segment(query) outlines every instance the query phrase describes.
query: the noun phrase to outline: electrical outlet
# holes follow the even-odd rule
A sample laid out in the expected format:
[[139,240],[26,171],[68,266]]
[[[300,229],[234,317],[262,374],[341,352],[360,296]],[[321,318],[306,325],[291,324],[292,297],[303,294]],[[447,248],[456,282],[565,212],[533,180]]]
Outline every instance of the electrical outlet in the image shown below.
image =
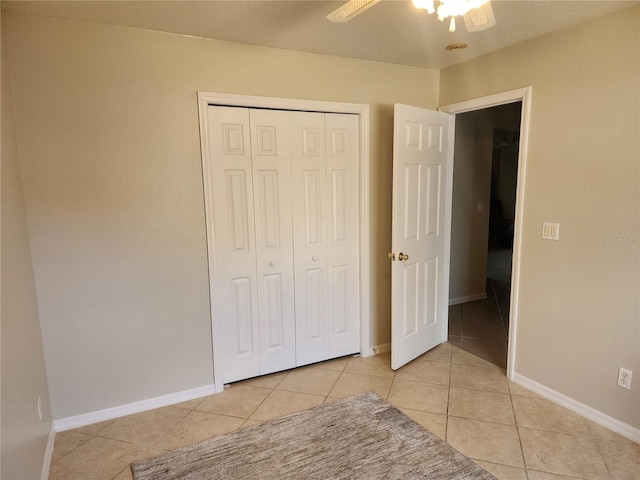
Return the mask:
[[619,386],[628,390],[630,390],[631,387],[632,371],[621,367],[619,368],[618,381],[618,386]]

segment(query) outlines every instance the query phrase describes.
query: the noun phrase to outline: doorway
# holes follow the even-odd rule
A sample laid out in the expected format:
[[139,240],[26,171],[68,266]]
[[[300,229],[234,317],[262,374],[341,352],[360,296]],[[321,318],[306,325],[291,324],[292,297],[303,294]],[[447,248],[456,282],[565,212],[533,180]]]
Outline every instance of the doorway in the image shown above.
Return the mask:
[[[467,315],[467,331],[478,338],[469,344],[477,353],[482,345],[491,347],[491,337],[501,337],[502,346],[493,346],[501,355],[501,366],[507,367],[507,376],[511,379],[515,370],[522,218],[531,87],[520,89],[441,107],[442,111],[456,115],[455,133],[454,202],[452,217],[450,302],[453,312],[450,334],[455,334],[457,321],[463,329],[459,336],[464,338],[465,308]],[[483,329],[490,329],[484,340],[479,339],[484,335]],[[493,313],[493,322],[487,318],[487,312]],[[466,158],[467,164],[462,163],[461,158]],[[490,229],[494,233],[490,242]]]
[[503,368],[507,366],[509,307],[515,212],[521,101],[456,115],[456,136],[453,198],[451,263],[452,267],[449,315],[449,342],[456,346]]
[[[497,306],[500,322],[504,329],[504,333],[508,336],[509,326],[510,299],[516,198],[520,129],[521,102],[492,108],[499,109],[498,114],[502,116],[499,128],[493,128],[489,222],[487,269],[487,291]],[[504,350],[506,368],[506,344]],[[491,353],[497,354],[498,350]]]

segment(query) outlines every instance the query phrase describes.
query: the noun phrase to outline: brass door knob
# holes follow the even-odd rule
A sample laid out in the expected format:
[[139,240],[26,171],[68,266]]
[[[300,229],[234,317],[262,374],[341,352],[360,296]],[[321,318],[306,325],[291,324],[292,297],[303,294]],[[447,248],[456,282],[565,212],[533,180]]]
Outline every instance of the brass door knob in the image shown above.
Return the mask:
[[396,255],[393,253],[388,253],[388,258],[393,261],[397,260],[396,259]]
[[408,260],[409,258],[408,254],[403,254],[401,251],[398,256],[399,261]]

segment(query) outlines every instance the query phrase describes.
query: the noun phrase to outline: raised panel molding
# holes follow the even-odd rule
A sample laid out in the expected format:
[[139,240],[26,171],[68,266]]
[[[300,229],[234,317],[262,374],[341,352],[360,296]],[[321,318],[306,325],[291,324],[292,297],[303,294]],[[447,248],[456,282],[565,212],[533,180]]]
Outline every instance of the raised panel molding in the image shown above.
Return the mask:
[[410,164],[405,167],[404,173],[405,191],[405,195],[404,199],[406,216],[403,220],[404,240],[417,240],[421,224],[420,205],[419,201],[420,197],[419,193],[421,188],[422,173],[422,166],[419,164]]
[[427,186],[426,207],[425,237],[435,236],[439,236],[440,232],[440,225],[441,221],[440,216],[440,209],[441,193],[440,189],[441,179],[441,174],[442,170],[441,165],[427,165],[426,169],[427,175],[426,182]]
[[258,196],[260,205],[259,214],[261,215],[262,237],[262,247],[264,250],[280,248],[280,218],[278,196],[278,173],[274,170],[261,170],[258,175]]
[[407,122],[405,125],[406,132],[405,145],[406,150],[412,150],[421,151],[423,147],[423,127],[421,123],[411,122]]
[[348,302],[349,296],[347,279],[349,270],[347,265],[337,265],[333,267],[332,276],[332,310],[330,316],[333,320],[334,335],[343,335],[348,333]]
[[267,350],[272,350],[282,348],[284,344],[283,335],[284,328],[283,324],[284,320],[282,300],[283,296],[282,287],[282,275],[278,274],[264,275],[264,290],[265,310],[266,314],[264,320],[267,324],[268,337],[266,342]]
[[346,240],[346,231],[347,207],[346,202],[347,194],[346,190],[347,178],[347,174],[346,170],[334,170],[331,172],[332,184],[332,200],[331,204],[332,208],[332,219],[331,223],[332,229],[332,239],[334,243],[340,242]]
[[223,145],[225,154],[230,155],[244,155],[244,133],[242,124],[222,124],[223,134]]
[[253,320],[251,305],[251,280],[248,276],[243,278],[237,278],[232,280],[232,315],[233,321],[236,331],[236,356],[243,356],[253,354],[253,337],[252,332]]
[[229,230],[232,239],[231,243],[233,252],[249,252],[248,230],[247,191],[245,173],[243,170],[227,170],[226,174],[227,192],[228,197],[227,201],[228,208]]
[[343,129],[331,129],[331,154],[334,156],[342,156],[346,155],[347,149],[347,132]]
[[437,321],[438,303],[438,277],[439,261],[438,257],[425,259],[424,266],[424,281],[423,304],[425,310],[424,314],[425,322],[425,327],[433,324]]
[[428,136],[427,149],[435,151],[442,152],[443,142],[443,127],[438,125],[434,126],[431,125],[427,127],[428,132]]
[[320,131],[316,128],[302,128],[302,141],[303,149],[302,153],[306,156],[319,156],[321,152],[320,151]]
[[256,126],[257,140],[257,155],[262,156],[277,156],[276,126]]
[[305,221],[306,245],[322,245],[322,216],[321,211],[322,207],[321,198],[321,173],[317,170],[306,170],[303,172],[304,184],[304,211]]
[[419,264],[413,263],[414,264],[405,265],[403,269],[404,296],[402,300],[404,313],[403,317],[404,321],[403,335],[406,337],[414,335],[418,332],[418,327],[419,277]]
[[306,276],[307,294],[306,298],[307,308],[307,326],[308,339],[312,341],[323,338],[323,323],[324,325],[323,312],[324,305],[323,298],[323,283],[322,279],[323,275],[322,269],[307,269]]

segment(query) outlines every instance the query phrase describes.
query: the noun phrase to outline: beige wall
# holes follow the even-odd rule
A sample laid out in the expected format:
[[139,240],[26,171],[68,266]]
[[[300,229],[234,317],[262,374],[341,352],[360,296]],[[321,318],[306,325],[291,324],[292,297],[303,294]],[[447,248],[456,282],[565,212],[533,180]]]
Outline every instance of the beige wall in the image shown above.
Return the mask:
[[[23,479],[30,480],[40,478],[48,439],[52,424],[42,342],[37,305],[23,194],[23,190],[14,122],[12,102],[3,42],[2,66],[1,179],[1,226],[0,251],[1,271],[0,278],[2,331],[1,336],[1,376],[2,381],[1,400],[1,464],[0,477],[4,479]],[[43,419],[39,419],[37,407],[38,395],[41,399]]]
[[[492,163],[494,129],[519,130],[520,112],[519,104],[512,104],[456,115],[456,126],[452,215],[451,250],[451,266],[449,298],[451,303],[462,303],[486,293],[486,282]],[[478,211],[479,202],[483,205],[482,211]]]
[[6,14],[3,18],[14,84],[18,131],[23,164],[26,201],[54,418],[63,418],[212,383],[212,370],[206,248],[196,91],[205,91],[369,104],[371,108],[371,201],[372,345],[389,342],[390,286],[387,253],[390,243],[392,116],[394,102],[434,108],[437,104],[439,71],[294,52],[88,23]]
[[[619,365],[640,373],[640,246],[640,141],[640,8],[636,7],[517,45],[441,71],[440,105],[532,85],[531,125],[525,188],[516,368],[517,372],[634,427],[640,428],[640,384],[634,375],[631,392],[616,386]],[[544,220],[561,223],[559,242],[542,241],[541,230]]]

